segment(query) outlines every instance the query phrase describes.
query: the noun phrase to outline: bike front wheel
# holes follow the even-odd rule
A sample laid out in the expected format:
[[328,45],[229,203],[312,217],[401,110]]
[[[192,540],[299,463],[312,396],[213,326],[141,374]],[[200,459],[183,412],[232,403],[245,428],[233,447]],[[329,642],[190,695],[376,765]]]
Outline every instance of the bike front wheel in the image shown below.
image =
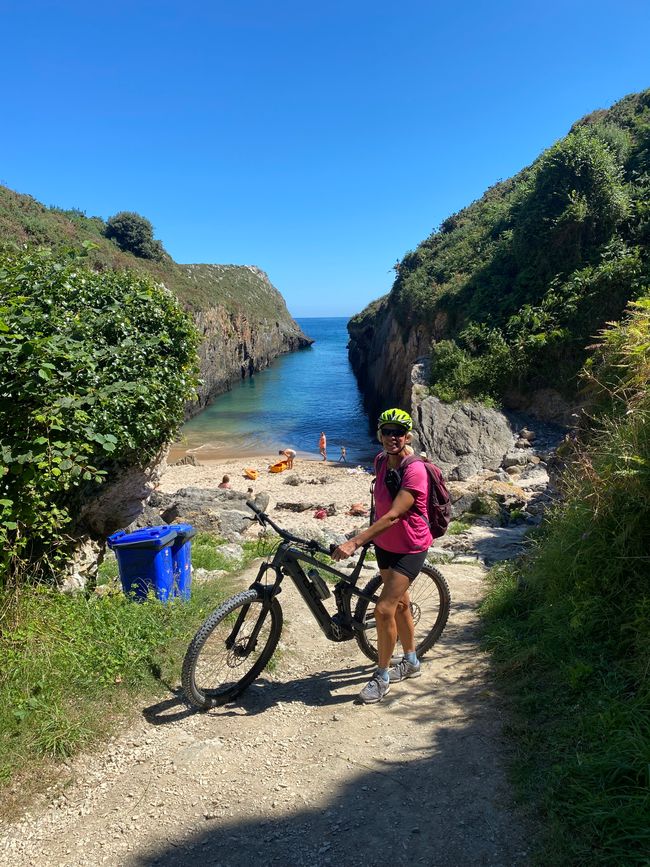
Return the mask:
[[267,666],[279,641],[283,620],[281,607],[277,599],[266,600],[253,588],[229,598],[207,618],[189,645],[182,667],[182,686],[185,697],[192,706],[205,710],[226,704],[241,694]]
[[[450,610],[451,599],[448,585],[442,573],[433,566],[425,565],[411,584],[409,590],[410,606],[415,628],[415,647],[418,658],[431,648],[441,635],[447,622]],[[361,597],[356,605],[354,618],[365,626],[363,631],[356,633],[356,640],[363,653],[374,662],[378,662],[377,634],[374,613],[374,602]],[[380,575],[375,575],[363,590],[364,594],[373,595],[378,591],[382,584]]]

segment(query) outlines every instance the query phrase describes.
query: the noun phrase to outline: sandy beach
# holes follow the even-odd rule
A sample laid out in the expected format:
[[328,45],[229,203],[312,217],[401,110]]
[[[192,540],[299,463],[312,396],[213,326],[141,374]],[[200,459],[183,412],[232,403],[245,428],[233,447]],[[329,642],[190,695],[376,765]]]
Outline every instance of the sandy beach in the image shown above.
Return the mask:
[[[162,477],[159,490],[165,493],[173,493],[182,488],[193,487],[208,489],[216,488],[224,475],[230,476],[231,489],[244,493],[252,487],[254,496],[261,492],[267,492],[270,498],[268,511],[280,525],[300,535],[311,536],[323,533],[342,534],[367,524],[367,518],[348,514],[352,505],[362,503],[369,508],[370,502],[371,465],[356,465],[296,458],[293,469],[278,473],[270,473],[267,468],[278,460],[277,455],[241,457],[202,462],[200,466],[186,465],[170,465]],[[317,506],[327,508],[333,506],[336,512],[321,519],[314,518]],[[300,512],[282,508],[281,503],[310,504],[310,508]],[[245,477],[244,471],[247,467],[259,472],[257,480],[253,481]]]

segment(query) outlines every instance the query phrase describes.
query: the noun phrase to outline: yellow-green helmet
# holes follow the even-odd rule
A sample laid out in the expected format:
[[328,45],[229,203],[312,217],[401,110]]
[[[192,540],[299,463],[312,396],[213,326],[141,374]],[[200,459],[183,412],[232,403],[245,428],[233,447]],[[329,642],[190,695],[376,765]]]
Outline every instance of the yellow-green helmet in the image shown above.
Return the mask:
[[408,432],[412,430],[413,423],[410,415],[404,411],[398,408],[391,408],[382,412],[378,419],[378,427],[391,423],[401,426]]

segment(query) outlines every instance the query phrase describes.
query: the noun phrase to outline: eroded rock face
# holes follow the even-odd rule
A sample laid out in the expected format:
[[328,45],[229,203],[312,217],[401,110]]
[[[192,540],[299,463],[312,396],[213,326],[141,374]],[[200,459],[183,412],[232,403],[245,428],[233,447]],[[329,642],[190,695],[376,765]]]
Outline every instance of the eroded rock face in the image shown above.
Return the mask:
[[393,316],[386,299],[382,300],[369,314],[351,320],[347,327],[350,335],[349,354],[350,362],[364,396],[367,408],[372,416],[390,406],[399,406],[408,409],[411,399],[411,370],[415,360],[429,351],[431,333],[425,326],[401,327]]
[[95,496],[83,505],[75,523],[75,533],[88,535],[94,539],[103,541],[109,535],[119,529],[128,527],[142,512],[144,505],[158,484],[166,468],[166,451],[160,454],[144,467],[133,467],[119,472],[105,485],[100,488]]
[[507,419],[502,413],[475,403],[461,402],[446,404],[434,397],[428,396],[418,401],[413,410],[413,416],[421,449],[440,466],[446,478],[453,480],[465,480],[485,469],[497,470],[508,452],[513,448],[514,436]]
[[310,346],[313,341],[305,335],[289,314],[284,299],[263,271],[252,266],[186,265],[187,272],[201,285],[206,284],[214,289],[215,297],[229,293],[233,295],[232,285],[241,280],[245,280],[245,292],[236,304],[217,303],[194,312],[195,323],[202,338],[199,349],[200,385],[198,391],[198,400],[187,407],[188,417],[199,412],[216,396],[229,390],[236,381],[246,378],[268,367],[278,355]]

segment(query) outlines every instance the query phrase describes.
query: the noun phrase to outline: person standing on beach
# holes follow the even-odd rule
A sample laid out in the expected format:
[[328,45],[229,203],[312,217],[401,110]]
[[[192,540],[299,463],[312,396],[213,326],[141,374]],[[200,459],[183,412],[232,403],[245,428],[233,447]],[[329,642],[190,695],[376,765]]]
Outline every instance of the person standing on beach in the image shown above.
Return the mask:
[[345,446],[341,446],[341,453],[338,462],[342,462],[346,463],[347,462],[346,453],[346,448]]
[[[399,473],[403,459],[412,453],[411,442],[412,418],[398,407],[382,412],[378,420],[378,436],[386,456],[383,461],[376,461],[377,475],[374,489],[376,518],[370,526],[336,548],[331,555],[336,561],[348,558],[359,548],[373,540],[383,586],[374,613],[376,621],[379,667],[368,684],[358,694],[362,703],[378,703],[389,693],[390,683],[420,676],[420,664],[415,651],[414,623],[410,606],[409,587],[421,570],[433,538],[426,518],[429,482],[426,469],[421,461],[410,463]],[[389,668],[398,635],[404,652],[404,658],[396,665]]]
[[323,461],[327,460],[326,448],[327,444],[326,436],[325,432],[321,432],[319,443],[319,450],[322,457]]
[[279,454],[285,456],[287,463],[287,468],[292,470],[294,460],[296,456],[296,451],[290,448],[288,448],[279,451]]

